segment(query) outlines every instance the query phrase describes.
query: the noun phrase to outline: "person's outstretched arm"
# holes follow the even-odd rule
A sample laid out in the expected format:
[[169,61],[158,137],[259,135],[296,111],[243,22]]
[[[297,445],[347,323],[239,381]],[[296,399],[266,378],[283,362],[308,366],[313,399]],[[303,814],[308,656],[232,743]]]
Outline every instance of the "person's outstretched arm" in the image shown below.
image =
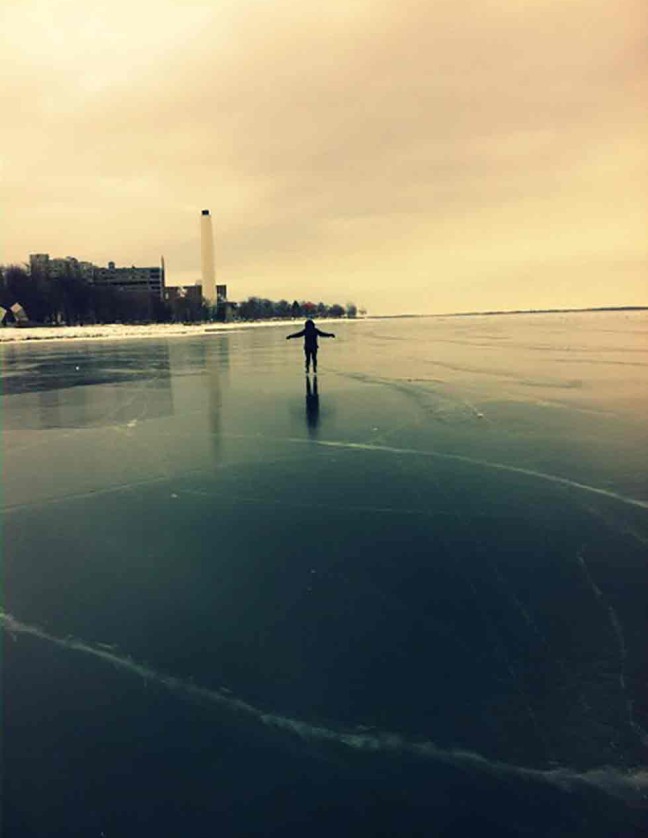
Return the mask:
[[305,330],[301,330],[301,331],[295,333],[287,336],[286,339],[290,339],[297,338],[301,337],[305,335]]
[[316,329],[316,332],[319,336],[324,337],[330,337],[335,338],[335,334],[333,333],[328,333],[324,332],[319,329]]

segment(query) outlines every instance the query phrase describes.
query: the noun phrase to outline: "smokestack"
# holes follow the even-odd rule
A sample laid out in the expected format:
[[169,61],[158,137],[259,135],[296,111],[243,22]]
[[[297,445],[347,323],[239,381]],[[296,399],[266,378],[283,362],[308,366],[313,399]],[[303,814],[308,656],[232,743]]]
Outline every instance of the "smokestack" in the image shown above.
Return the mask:
[[214,253],[214,245],[211,215],[209,209],[203,209],[201,216],[201,253],[202,275],[202,294],[205,300],[210,304],[215,304],[216,300]]

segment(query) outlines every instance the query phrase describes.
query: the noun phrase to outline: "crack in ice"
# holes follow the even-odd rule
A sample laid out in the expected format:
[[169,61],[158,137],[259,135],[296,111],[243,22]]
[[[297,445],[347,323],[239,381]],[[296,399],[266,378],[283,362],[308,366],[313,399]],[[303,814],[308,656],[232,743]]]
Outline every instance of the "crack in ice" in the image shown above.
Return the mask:
[[379,753],[408,755],[438,762],[466,771],[477,771],[491,776],[543,783],[563,791],[573,791],[589,787],[626,801],[644,804],[648,801],[648,771],[639,769],[628,771],[609,766],[580,771],[564,767],[545,769],[530,768],[487,758],[477,753],[464,750],[443,748],[428,740],[412,740],[395,733],[375,731],[346,731],[313,724],[302,720],[265,711],[225,691],[204,687],[171,675],[166,674],[112,651],[107,644],[96,645],[71,637],[59,637],[33,625],[21,622],[6,612],[0,610],[0,623],[14,637],[21,634],[35,637],[61,648],[89,655],[130,673],[156,683],[182,698],[211,703],[250,719],[262,725],[294,735],[305,741],[327,742],[353,750]]
[[648,510],[648,501],[630,497],[610,490],[586,484],[564,477],[517,466],[474,458],[458,454],[440,452],[433,450],[421,450],[369,444],[329,440],[312,440],[300,438],[275,439],[274,442],[283,442],[313,445],[343,449],[379,452],[432,458],[465,463],[499,471],[527,476],[594,494],[600,495],[626,504]]
[[635,719],[633,700],[628,696],[626,678],[627,652],[624,633],[616,612],[592,577],[583,555],[579,551],[577,559],[586,580],[596,599],[606,611],[614,638],[618,647],[619,657],[619,664],[618,681],[622,696],[625,702],[628,724],[644,746],[648,746],[648,734]]

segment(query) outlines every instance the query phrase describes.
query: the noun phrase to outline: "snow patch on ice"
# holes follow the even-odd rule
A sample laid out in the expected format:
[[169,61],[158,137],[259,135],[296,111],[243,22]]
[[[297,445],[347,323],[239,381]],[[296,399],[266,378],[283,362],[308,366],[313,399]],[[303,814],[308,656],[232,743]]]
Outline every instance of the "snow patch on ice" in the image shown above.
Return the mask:
[[[265,328],[272,327],[293,328],[296,321],[260,321],[254,322],[180,324],[107,324],[88,326],[33,327],[17,328],[10,327],[0,328],[0,343],[48,340],[83,340],[106,339],[119,340],[134,338],[160,338],[225,333],[252,328]],[[317,321],[323,323],[341,321],[322,318]],[[360,322],[360,318],[342,321],[345,323]]]

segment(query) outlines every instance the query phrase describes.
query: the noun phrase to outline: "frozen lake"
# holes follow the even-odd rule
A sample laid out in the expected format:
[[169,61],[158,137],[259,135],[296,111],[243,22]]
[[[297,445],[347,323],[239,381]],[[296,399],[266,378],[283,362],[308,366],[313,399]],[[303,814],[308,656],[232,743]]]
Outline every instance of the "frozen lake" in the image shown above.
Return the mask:
[[8,836],[231,836],[265,835],[637,836],[648,819],[647,567],[648,521],[648,312],[380,320],[333,325],[337,340],[321,340],[319,378],[305,379],[300,341],[283,340],[301,324],[141,341],[69,341],[3,345],[4,525],[4,829]]

